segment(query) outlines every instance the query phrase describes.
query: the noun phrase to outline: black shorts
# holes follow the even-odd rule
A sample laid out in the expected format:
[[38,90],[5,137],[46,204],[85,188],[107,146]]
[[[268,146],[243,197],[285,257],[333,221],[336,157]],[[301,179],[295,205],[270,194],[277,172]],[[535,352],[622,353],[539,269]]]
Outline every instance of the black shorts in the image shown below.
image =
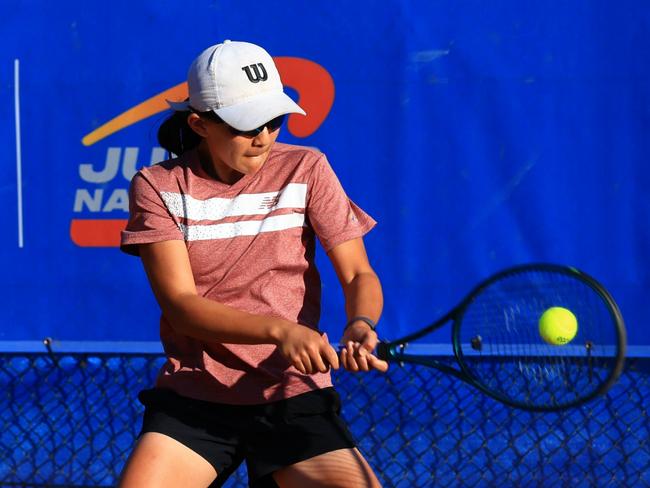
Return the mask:
[[173,438],[202,456],[214,467],[218,474],[217,480],[210,486],[221,486],[245,459],[247,466],[250,486],[262,487],[275,486],[271,474],[281,468],[335,450],[355,447],[355,442],[340,414],[340,398],[332,387],[302,394],[288,399],[261,405],[233,405],[208,402],[183,397],[170,390],[152,389],[140,392],[139,398],[145,409],[142,429],[140,435],[147,432],[158,432]]

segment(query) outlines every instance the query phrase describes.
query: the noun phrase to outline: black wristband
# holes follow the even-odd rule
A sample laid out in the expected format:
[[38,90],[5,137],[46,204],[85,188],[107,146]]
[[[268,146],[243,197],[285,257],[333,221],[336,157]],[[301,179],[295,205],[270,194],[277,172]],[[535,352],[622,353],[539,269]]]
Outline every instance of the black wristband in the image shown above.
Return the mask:
[[344,326],[344,331],[348,328],[354,323],[358,321],[361,321],[365,323],[370,326],[370,328],[374,331],[376,327],[376,323],[374,321],[367,317],[363,316],[356,316],[349,320],[345,327]]

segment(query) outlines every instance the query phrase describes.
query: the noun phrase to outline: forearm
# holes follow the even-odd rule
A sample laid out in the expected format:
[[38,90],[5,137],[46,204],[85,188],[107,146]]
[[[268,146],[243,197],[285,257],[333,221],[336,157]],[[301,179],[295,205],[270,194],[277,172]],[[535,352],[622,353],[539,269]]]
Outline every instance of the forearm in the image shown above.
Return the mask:
[[377,276],[374,272],[364,272],[358,274],[352,278],[350,282],[343,284],[343,290],[345,298],[346,313],[348,320],[358,316],[363,316],[368,318],[376,323],[379,319],[381,315],[383,307],[383,296],[380,282]]
[[202,340],[226,343],[255,344],[272,343],[276,345],[285,331],[296,328],[296,324],[282,319],[247,313],[198,295],[187,250],[182,241],[171,240],[142,245],[139,249],[142,261],[154,294],[166,318],[174,329],[182,334]]
[[164,307],[163,312],[175,330],[185,335],[202,340],[226,343],[249,344],[261,344],[266,343],[277,344],[284,329],[294,324],[282,319],[248,313],[195,294],[187,294],[176,297]]
[[348,317],[348,324],[341,339],[342,348],[340,352],[343,367],[351,372],[376,370],[384,372],[388,369],[388,365],[385,361],[378,358],[372,353],[377,344],[377,334],[369,328],[369,324],[364,320],[354,320],[355,317],[365,317],[376,323],[379,319],[383,305],[383,297],[380,282],[374,272],[366,272],[356,275],[344,288],[346,299],[346,310]]

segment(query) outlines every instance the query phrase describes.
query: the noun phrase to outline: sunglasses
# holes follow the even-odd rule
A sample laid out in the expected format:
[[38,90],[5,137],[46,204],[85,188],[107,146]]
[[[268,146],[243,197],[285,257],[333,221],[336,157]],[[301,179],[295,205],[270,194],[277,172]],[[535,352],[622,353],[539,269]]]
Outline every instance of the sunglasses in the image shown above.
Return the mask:
[[286,115],[282,115],[267,122],[258,128],[247,131],[241,131],[230,126],[228,127],[232,134],[251,138],[255,137],[261,133],[266,127],[269,133],[275,132],[280,128],[284,121]]
[[228,128],[233,135],[253,138],[260,134],[266,127],[269,133],[277,131],[282,125],[286,116],[284,115],[279,116],[267,122],[258,128],[246,131],[242,131],[230,126],[217,115],[213,112],[194,112],[217,123],[222,123],[226,124]]

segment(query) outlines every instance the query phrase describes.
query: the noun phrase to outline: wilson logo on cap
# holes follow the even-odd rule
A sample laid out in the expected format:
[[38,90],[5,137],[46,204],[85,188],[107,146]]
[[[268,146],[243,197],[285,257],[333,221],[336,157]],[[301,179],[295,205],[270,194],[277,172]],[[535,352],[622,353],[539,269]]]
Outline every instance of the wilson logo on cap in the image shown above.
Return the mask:
[[[253,83],[257,83],[261,81],[266,81],[268,78],[267,72],[262,63],[259,63],[248,66],[242,67],[242,69],[246,74],[249,80]],[[253,73],[250,73],[252,69]]]

